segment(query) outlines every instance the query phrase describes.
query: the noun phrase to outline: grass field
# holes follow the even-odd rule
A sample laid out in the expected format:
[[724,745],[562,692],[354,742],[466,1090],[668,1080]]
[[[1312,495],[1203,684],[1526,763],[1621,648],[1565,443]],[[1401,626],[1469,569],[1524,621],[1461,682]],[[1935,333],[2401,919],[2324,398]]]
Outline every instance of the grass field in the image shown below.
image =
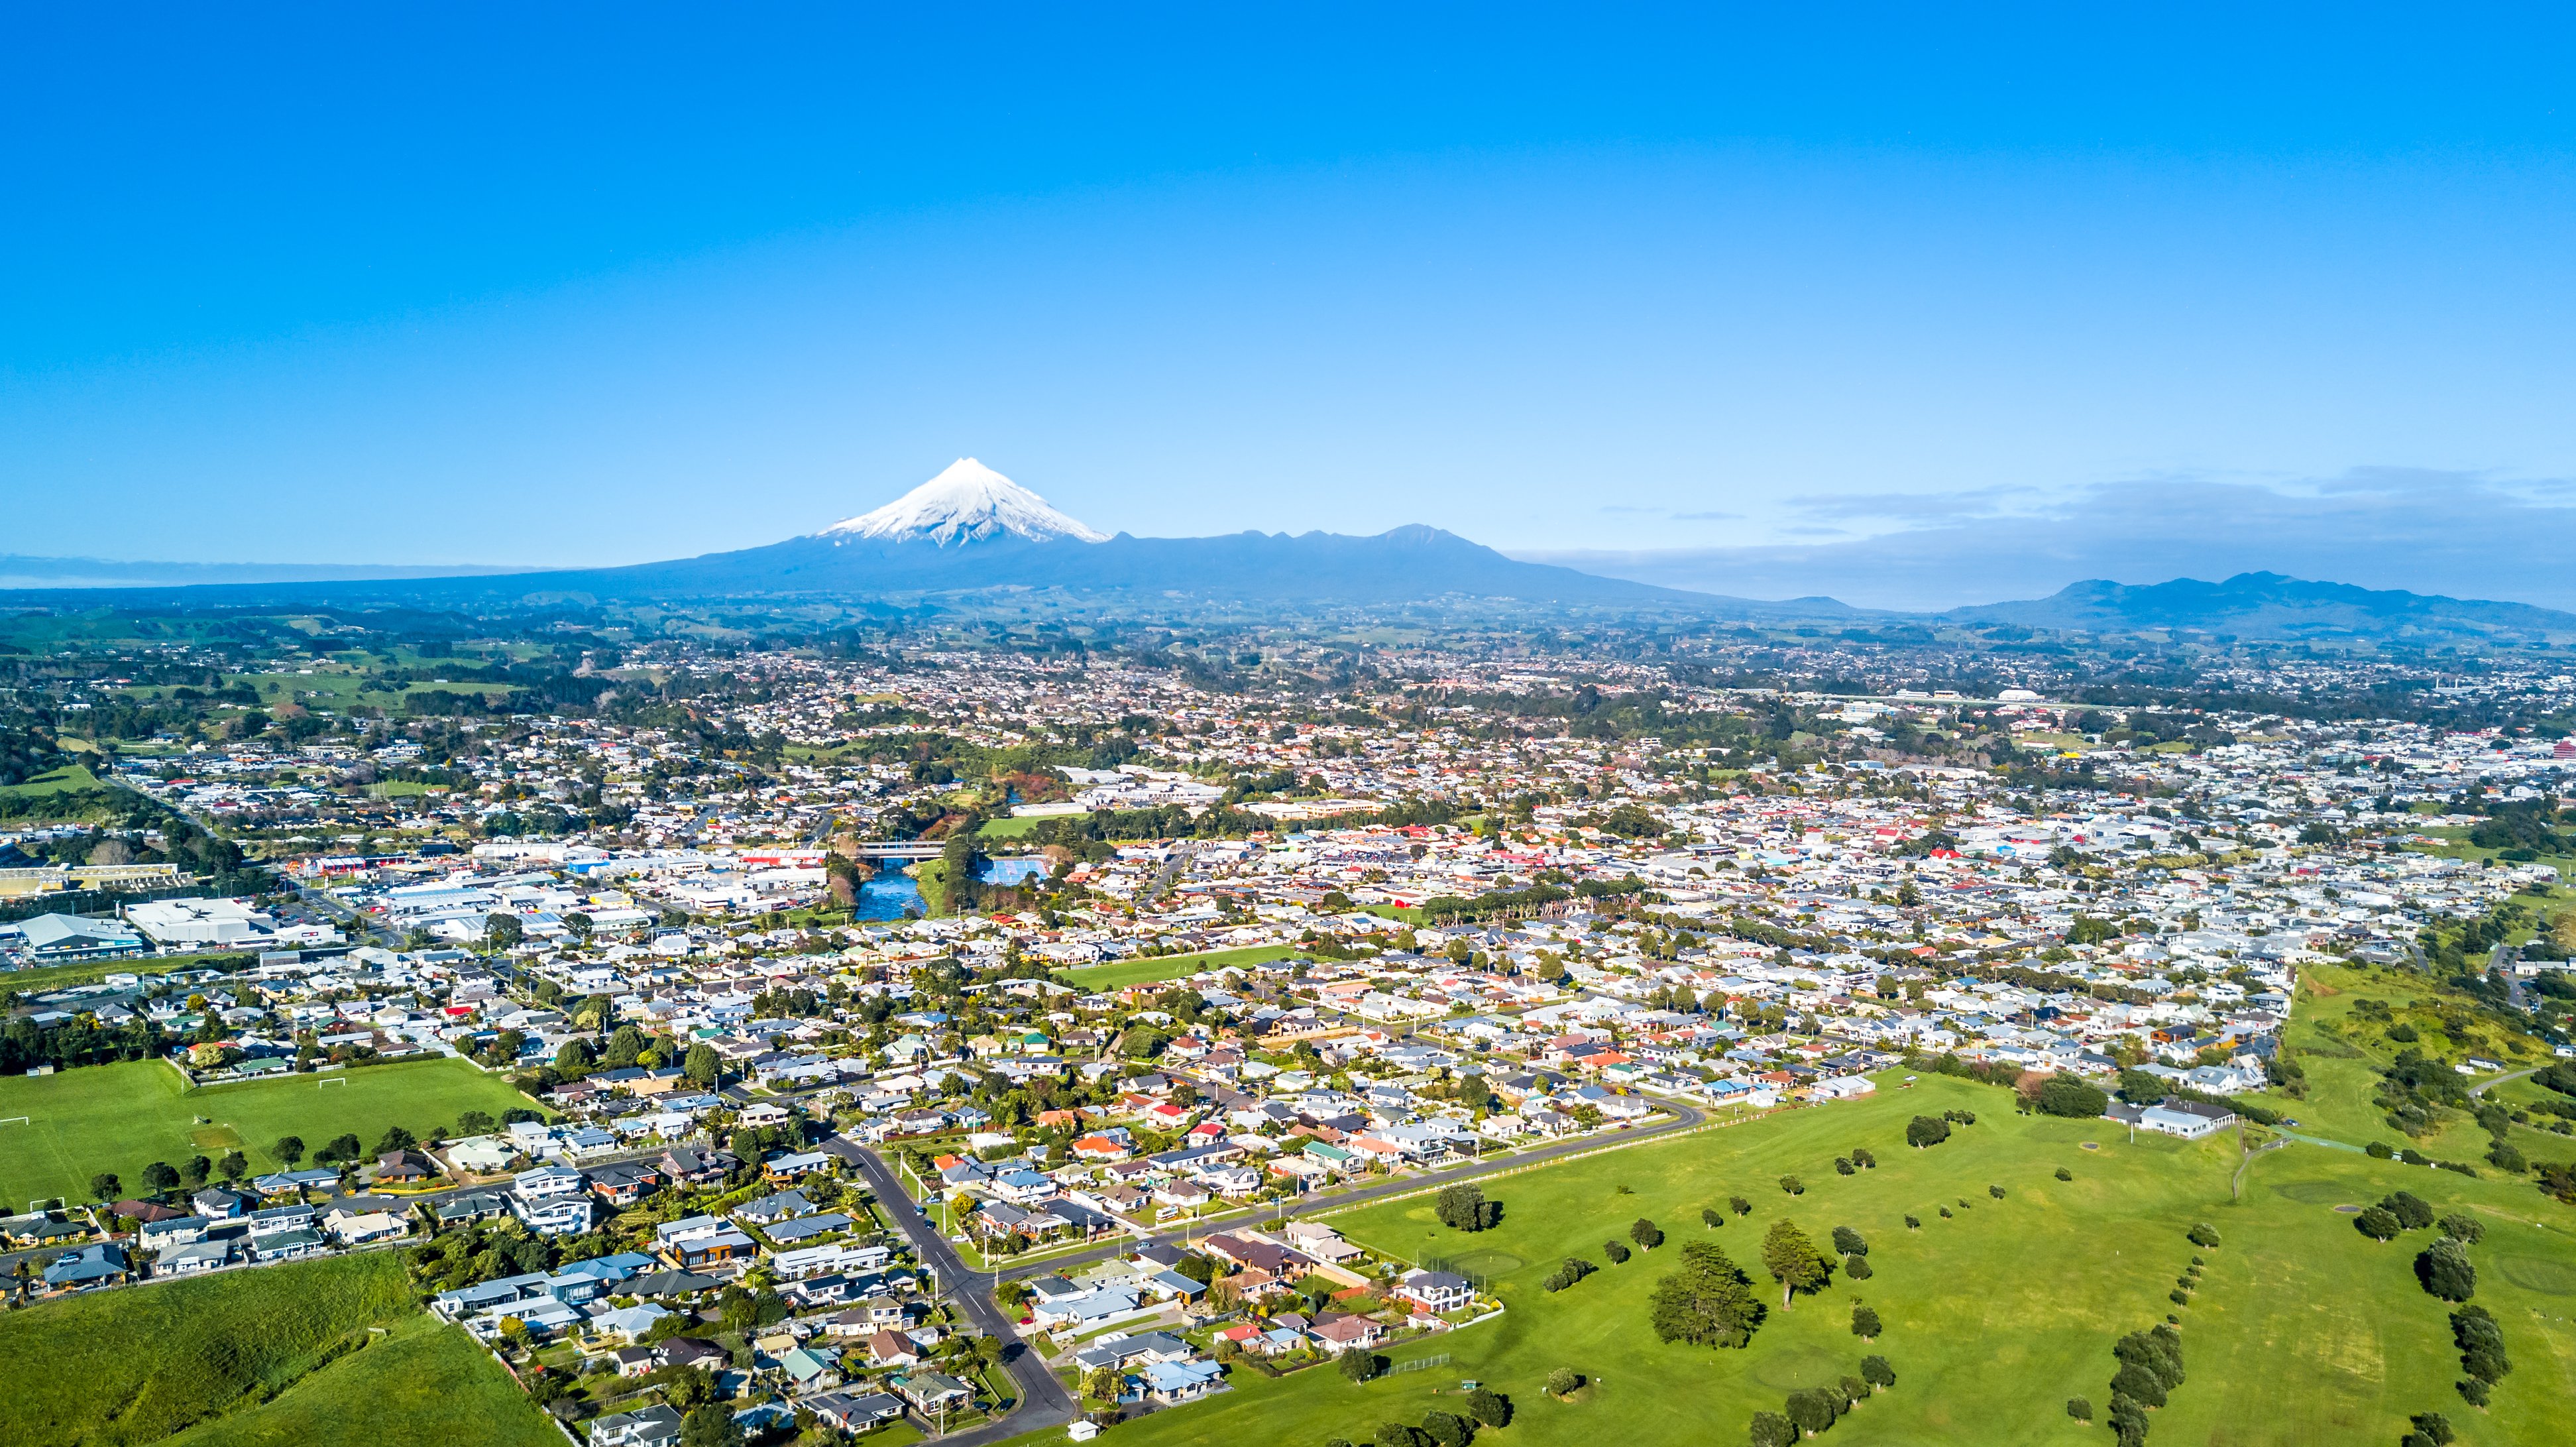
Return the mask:
[[360,1349],[313,1372],[267,1402],[201,1424],[172,1439],[173,1447],[298,1447],[318,1443],[364,1443],[371,1447],[449,1447],[460,1442],[492,1447],[562,1447],[562,1438],[496,1362],[461,1330],[423,1314],[398,1323]]
[[1072,983],[1081,988],[1094,991],[1112,990],[1139,983],[1178,978],[1204,970],[1230,965],[1245,966],[1285,958],[1297,953],[1291,948],[1278,946],[1259,946],[1132,960],[1078,968],[1068,973]]
[[311,1149],[344,1132],[354,1132],[371,1148],[387,1127],[400,1124],[423,1137],[447,1131],[464,1110],[478,1109],[497,1117],[506,1109],[536,1105],[503,1081],[461,1060],[443,1059],[187,1090],[166,1063],[142,1062],[73,1068],[48,1077],[0,1076],[0,1119],[28,1116],[26,1123],[0,1125],[0,1202],[16,1207],[41,1196],[85,1200],[91,1175],[112,1170],[133,1190],[145,1165],[157,1160],[180,1164],[190,1155],[223,1153],[203,1131],[227,1127],[258,1172],[282,1167],[269,1148],[281,1135],[298,1134]]
[[[2005,1091],[1935,1076],[1902,1090],[1893,1074],[1865,1101],[1788,1112],[1497,1179],[1485,1187],[1505,1208],[1500,1227],[1471,1237],[1437,1225],[1428,1199],[1384,1203],[1330,1218],[1353,1239],[1412,1260],[1435,1254],[1488,1276],[1508,1310],[1502,1318],[1390,1352],[1396,1364],[1447,1358],[1355,1388],[1329,1369],[1276,1380],[1238,1370],[1228,1395],[1116,1428],[1135,1447],[1371,1440],[1380,1421],[1418,1422],[1473,1378],[1511,1396],[1519,1416],[1494,1442],[1588,1447],[1741,1442],[1754,1410],[1779,1410],[1786,1392],[1854,1372],[1863,1353],[1886,1355],[1899,1381],[1836,1426],[1842,1443],[2103,1443],[2063,1414],[2067,1398],[2082,1394],[2106,1411],[2113,1339],[2178,1314],[2191,1376],[2155,1418],[2154,1441],[2169,1444],[2395,1442],[2413,1411],[2446,1411],[2467,1443],[2557,1443],[2575,1434],[2576,1215],[2517,1181],[2478,1181],[2303,1144],[2262,1153],[2247,1168],[2244,1202],[2230,1199],[2240,1155],[2232,1132],[2198,1144],[2127,1134],[2105,1123],[2016,1115]],[[2482,1415],[2456,1397],[2443,1307],[2417,1287],[2409,1266],[2426,1233],[2383,1246],[2359,1235],[2335,1205],[2372,1201],[2402,1184],[2444,1209],[2470,1208],[2488,1222],[2478,1299],[2500,1317],[2517,1368]],[[1754,1277],[1773,1310],[1745,1351],[1664,1345],[1647,1326],[1648,1294],[1682,1240],[1711,1237]],[[1834,1282],[1786,1312],[1759,1261],[1762,1232],[1784,1215],[1821,1243],[1841,1224],[1869,1238],[1873,1277]],[[2204,1219],[2223,1233],[2191,1306],[2166,1299],[2194,1252],[2182,1233]],[[1931,1151],[1903,1146],[1905,1119],[1963,1105],[1980,1118]],[[1643,1215],[1671,1233],[1664,1249],[1610,1266],[1601,1245]],[[1599,1273],[1556,1295],[1538,1284],[1568,1254],[1600,1264]],[[1592,1379],[1570,1402],[1547,1398],[1540,1384],[1559,1366]],[[1699,1211],[1739,1193],[1755,1211],[1708,1232]],[[1885,1334],[1866,1345],[1848,1331],[1856,1298],[1881,1314]],[[1832,1157],[1865,1144],[1882,1165],[1845,1178]],[[1794,1198],[1774,1183],[1787,1172],[1806,1184]]]
[[[370,1327],[419,1320],[420,1310],[398,1257],[367,1253],[97,1293],[50,1302],[0,1316],[0,1358],[10,1363],[10,1383],[0,1415],[0,1447],[30,1447],[149,1442],[280,1391],[361,1342]],[[334,1433],[313,1440],[359,1440]]]
[[100,781],[84,764],[74,763],[39,775],[20,784],[0,785],[0,796],[27,798],[101,787]]
[[1013,817],[986,821],[978,831],[978,837],[997,838],[1018,838],[1026,835],[1043,822],[1043,816]]

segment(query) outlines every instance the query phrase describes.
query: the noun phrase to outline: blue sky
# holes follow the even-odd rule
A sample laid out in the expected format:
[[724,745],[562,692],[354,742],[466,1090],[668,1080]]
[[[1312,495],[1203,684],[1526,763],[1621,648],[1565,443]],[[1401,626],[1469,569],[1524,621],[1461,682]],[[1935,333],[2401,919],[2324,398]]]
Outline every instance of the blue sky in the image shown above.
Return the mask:
[[1582,7],[766,8],[758,12],[571,6],[215,14],[183,8],[14,15],[0,57],[0,276],[0,552],[194,560],[619,563],[771,541],[868,508],[971,453],[1099,527],[1158,534],[1435,524],[1499,546],[1725,591],[1921,605],[2246,567],[2566,604],[2576,360],[2576,98],[2566,19],[2549,11],[2129,6],[1730,12]]

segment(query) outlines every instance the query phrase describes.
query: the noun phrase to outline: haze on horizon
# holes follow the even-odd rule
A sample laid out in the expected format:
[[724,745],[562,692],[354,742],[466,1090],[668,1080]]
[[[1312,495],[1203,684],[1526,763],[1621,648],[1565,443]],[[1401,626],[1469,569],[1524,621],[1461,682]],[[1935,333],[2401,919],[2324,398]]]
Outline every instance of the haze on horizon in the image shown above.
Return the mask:
[[2256,570],[2573,607],[2569,310],[2576,263],[2566,16],[2333,10],[1782,15],[1359,7],[1264,15],[806,9],[727,17],[637,8],[225,16],[171,9],[19,16],[1,64],[11,303],[0,311],[0,553],[189,561],[615,564],[774,542],[886,504],[963,454],[978,456],[1093,528],[1150,535],[1435,525],[1511,552],[1681,587],[1919,607],[2037,595],[2089,575],[2139,582]]

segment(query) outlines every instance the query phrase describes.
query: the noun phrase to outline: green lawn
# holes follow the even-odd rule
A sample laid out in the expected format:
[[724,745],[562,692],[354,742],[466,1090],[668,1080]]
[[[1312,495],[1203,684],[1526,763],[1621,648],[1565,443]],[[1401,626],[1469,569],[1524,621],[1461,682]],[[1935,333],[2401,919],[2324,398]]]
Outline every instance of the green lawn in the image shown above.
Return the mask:
[[[399,1258],[388,1253],[366,1253],[82,1295],[0,1315],[0,1357],[11,1364],[6,1410],[0,1410],[0,1447],[60,1447],[64,1444],[149,1442],[286,1388],[337,1354],[360,1344],[372,1327],[416,1320],[421,1313]],[[315,1440],[364,1440],[332,1434]]]
[[[2127,1134],[2104,1123],[2017,1115],[2003,1090],[1930,1075],[1908,1090],[1892,1075],[1865,1101],[1788,1112],[1491,1181],[1503,1224],[1473,1237],[1438,1226],[1427,1198],[1376,1205],[1332,1218],[1352,1239],[1409,1259],[1443,1255],[1488,1276],[1508,1310],[1503,1318],[1390,1352],[1397,1365],[1447,1355],[1445,1363],[1354,1387],[1328,1368],[1276,1381],[1238,1370],[1228,1395],[1116,1428],[1135,1447],[1370,1440],[1383,1420],[1417,1423],[1471,1377],[1512,1397],[1520,1415],[1492,1443],[1587,1447],[1740,1442],[1754,1410],[1779,1410],[1786,1392],[1855,1371],[1863,1353],[1886,1355],[1899,1382],[1843,1420],[1835,1441],[1888,1444],[2107,1442],[2066,1419],[2064,1401],[2081,1394],[2106,1411],[2114,1338],[2179,1314],[2191,1376],[2156,1419],[2154,1441],[2233,1444],[2396,1441],[2410,1412],[2445,1410],[2469,1443],[2564,1441],[2575,1431],[2576,1216],[2517,1181],[2477,1181],[2299,1144],[2257,1158],[2241,1205],[2228,1186],[2239,1159],[2233,1133],[2196,1144]],[[2479,1299],[2502,1318],[2517,1369],[2483,1418],[2449,1390],[2457,1371],[2440,1305],[2420,1290],[2407,1266],[2426,1233],[2384,1247],[2358,1235],[2334,1205],[2373,1200],[2401,1183],[2444,1209],[2467,1205],[2489,1221]],[[1755,1277],[1773,1311],[1745,1351],[1664,1345],[1647,1326],[1648,1295],[1682,1240],[1711,1237]],[[1785,1215],[1822,1243],[1842,1224],[1869,1238],[1873,1277],[1834,1282],[1786,1312],[1758,1259],[1763,1230]],[[2177,1308],[2166,1297],[2195,1252],[2182,1233],[2204,1219],[2224,1234],[2193,1304]],[[1931,1151],[1903,1146],[1905,1119],[1963,1105],[1980,1118]],[[1611,1266],[1601,1245],[1643,1215],[1671,1234],[1663,1250]],[[1565,1255],[1584,1255],[1602,1270],[1560,1294],[1538,1285]],[[1708,1232],[1699,1211],[1736,1193],[1753,1200],[1754,1213]],[[1546,1398],[1540,1384],[1558,1366],[1593,1379],[1571,1403]],[[1885,1334],[1867,1345],[1848,1332],[1856,1298],[1882,1315]],[[1865,1144],[1880,1168],[1839,1177],[1832,1158]],[[1792,1198],[1774,1183],[1786,1172],[1802,1177],[1806,1192]]]
[[1013,817],[986,821],[978,831],[979,837],[996,838],[1017,838],[1025,836],[1043,822],[1045,816]]
[[1244,966],[1290,957],[1297,951],[1283,946],[1259,946],[1174,955],[1082,967],[1068,973],[1075,986],[1092,991],[1108,991],[1139,983],[1180,978],[1197,972],[1229,965]]
[[218,1159],[237,1142],[257,1172],[281,1167],[269,1148],[283,1134],[299,1135],[311,1149],[344,1132],[354,1132],[371,1148],[387,1127],[401,1124],[423,1138],[450,1130],[461,1112],[477,1108],[497,1118],[504,1110],[536,1104],[507,1084],[462,1060],[441,1059],[186,1090],[173,1068],[158,1061],[79,1067],[47,1077],[0,1076],[0,1118],[28,1116],[28,1122],[0,1125],[0,1201],[14,1208],[41,1196],[85,1200],[91,1175],[104,1169],[118,1174],[129,1190],[137,1189],[144,1166],[156,1160],[179,1164],[197,1153]]
[[83,764],[75,763],[58,768],[15,785],[0,785],[0,796],[26,798],[100,787],[102,782]]
[[511,1447],[562,1447],[562,1437],[488,1353],[460,1329],[423,1314],[400,1323],[356,1351],[305,1377],[270,1401],[200,1425],[172,1439],[174,1447],[299,1447],[315,1443],[364,1443],[371,1447],[445,1447],[457,1443]]

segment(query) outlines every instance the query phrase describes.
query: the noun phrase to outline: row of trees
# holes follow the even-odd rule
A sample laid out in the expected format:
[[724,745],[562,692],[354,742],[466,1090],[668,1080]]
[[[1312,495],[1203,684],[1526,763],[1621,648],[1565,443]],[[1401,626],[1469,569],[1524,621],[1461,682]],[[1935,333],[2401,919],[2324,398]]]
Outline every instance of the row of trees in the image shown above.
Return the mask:
[[[1381,1423],[1372,1441],[1379,1447],[1468,1447],[1480,1427],[1503,1427],[1510,1423],[1513,1413],[1509,1399],[1481,1386],[1464,1397],[1461,1412],[1433,1411],[1427,1414],[1419,1426],[1398,1422]],[[1328,1441],[1327,1447],[1353,1447],[1345,1438]],[[1356,1351],[1349,1356],[1366,1356]]]
[[1752,1447],[1788,1447],[1801,1438],[1827,1431],[1862,1401],[1895,1384],[1896,1376],[1885,1357],[1871,1354],[1862,1358],[1857,1374],[1845,1374],[1834,1383],[1790,1393],[1781,1412],[1755,1412],[1749,1434]]

